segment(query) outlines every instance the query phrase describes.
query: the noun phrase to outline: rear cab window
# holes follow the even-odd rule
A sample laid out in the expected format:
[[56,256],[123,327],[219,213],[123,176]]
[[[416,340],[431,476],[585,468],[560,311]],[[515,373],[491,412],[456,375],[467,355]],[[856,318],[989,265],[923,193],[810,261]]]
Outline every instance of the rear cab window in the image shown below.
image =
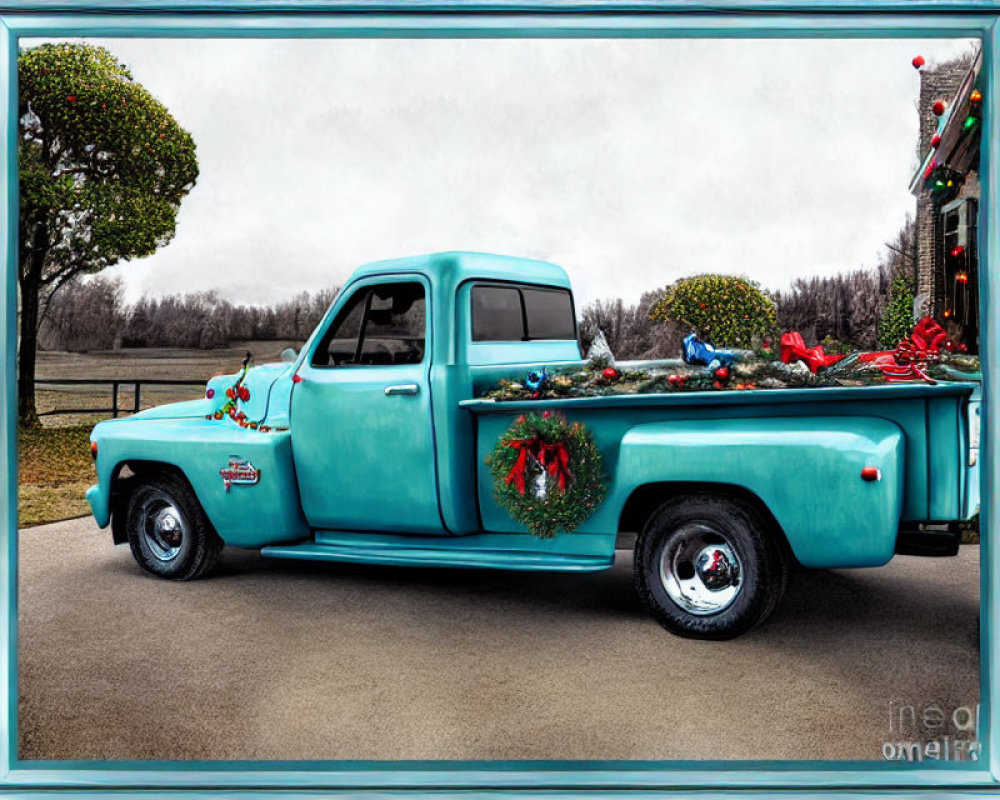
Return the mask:
[[577,340],[575,312],[571,292],[567,290],[524,285],[498,284],[478,284],[471,287],[472,339],[476,342],[499,341],[503,342],[545,340]]

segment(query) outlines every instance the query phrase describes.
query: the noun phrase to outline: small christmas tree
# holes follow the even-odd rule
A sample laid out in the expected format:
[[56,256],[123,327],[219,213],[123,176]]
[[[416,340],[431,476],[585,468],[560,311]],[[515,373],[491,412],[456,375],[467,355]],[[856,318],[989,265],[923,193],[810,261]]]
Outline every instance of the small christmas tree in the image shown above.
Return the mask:
[[914,294],[912,284],[905,276],[897,275],[892,282],[889,298],[885,305],[879,322],[878,337],[879,346],[885,349],[893,349],[899,342],[909,338],[914,326],[913,313]]

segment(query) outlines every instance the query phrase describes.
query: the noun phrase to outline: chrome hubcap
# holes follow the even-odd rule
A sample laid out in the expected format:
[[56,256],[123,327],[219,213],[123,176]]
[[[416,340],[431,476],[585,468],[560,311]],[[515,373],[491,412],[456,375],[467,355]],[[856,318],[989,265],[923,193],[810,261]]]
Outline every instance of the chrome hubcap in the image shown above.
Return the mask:
[[677,529],[668,536],[660,558],[660,578],[664,589],[672,601],[686,612],[696,615],[709,615],[721,612],[732,604],[740,592],[742,579],[742,563],[725,535],[704,523],[690,523]]
[[187,534],[187,526],[183,516],[170,497],[163,492],[155,491],[144,501],[140,514],[140,530],[144,540],[153,556],[160,561],[170,561],[178,556]]

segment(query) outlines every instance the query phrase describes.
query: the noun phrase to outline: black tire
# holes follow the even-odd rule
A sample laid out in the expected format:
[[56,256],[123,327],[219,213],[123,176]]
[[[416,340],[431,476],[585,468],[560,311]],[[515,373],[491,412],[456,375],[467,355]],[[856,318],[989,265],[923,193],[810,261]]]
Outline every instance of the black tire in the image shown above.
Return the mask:
[[133,557],[142,569],[158,577],[174,580],[193,580],[207,575],[217,563],[224,545],[208,519],[189,484],[178,474],[167,471],[154,471],[137,476],[126,504],[126,533]]
[[635,544],[634,577],[637,592],[654,618],[669,631],[683,637],[714,640],[731,639],[760,624],[771,614],[787,587],[790,557],[783,547],[780,531],[776,531],[752,505],[738,499],[712,494],[698,494],[673,498],[664,503],[650,518]]

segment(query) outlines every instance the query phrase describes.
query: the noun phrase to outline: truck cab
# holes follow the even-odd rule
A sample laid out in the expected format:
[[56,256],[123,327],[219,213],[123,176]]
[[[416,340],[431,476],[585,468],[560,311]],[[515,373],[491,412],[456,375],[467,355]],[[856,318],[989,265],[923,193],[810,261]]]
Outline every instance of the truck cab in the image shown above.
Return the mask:
[[[291,432],[303,512],[312,528],[461,536],[481,529],[476,504],[476,470],[472,415],[456,412],[458,402],[474,397],[475,377],[493,366],[580,361],[575,314],[568,276],[561,268],[543,262],[474,254],[446,254],[378,263],[357,270],[299,358],[292,401],[294,421]],[[392,503],[386,503],[386,486],[392,486]],[[402,516],[396,504],[407,508]]]

